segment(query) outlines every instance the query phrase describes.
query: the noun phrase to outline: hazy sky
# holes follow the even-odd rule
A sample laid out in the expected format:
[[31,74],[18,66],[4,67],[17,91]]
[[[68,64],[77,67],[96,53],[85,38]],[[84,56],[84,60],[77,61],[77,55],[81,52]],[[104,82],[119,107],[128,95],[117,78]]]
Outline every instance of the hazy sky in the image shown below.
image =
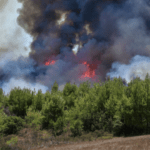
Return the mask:
[[[11,60],[16,60],[18,57],[22,55],[22,56],[27,57],[30,51],[30,45],[32,41],[33,40],[31,36],[25,32],[23,28],[20,27],[17,23],[17,18],[19,14],[18,15],[17,9],[22,7],[22,5],[20,2],[19,4],[17,0],[0,0],[0,67],[1,67],[7,62]],[[12,88],[20,86],[22,88],[26,87],[31,89],[34,90],[38,91],[38,89],[42,89],[44,93],[45,92],[47,88],[44,86],[39,84],[31,84],[21,79],[17,79],[11,78],[11,79],[8,83],[4,83],[2,87],[5,92],[5,93],[9,93]]]
[[14,59],[21,55],[26,56],[28,56],[28,54],[30,50],[29,46],[32,40],[32,37],[24,31],[24,29],[20,27],[17,23],[17,18],[19,14],[17,13],[17,9],[20,8],[21,8],[22,4],[17,2],[17,0],[0,0],[0,38],[0,45],[1,49],[0,51],[0,55],[7,55],[8,52],[11,53],[11,58],[13,54],[13,59]]

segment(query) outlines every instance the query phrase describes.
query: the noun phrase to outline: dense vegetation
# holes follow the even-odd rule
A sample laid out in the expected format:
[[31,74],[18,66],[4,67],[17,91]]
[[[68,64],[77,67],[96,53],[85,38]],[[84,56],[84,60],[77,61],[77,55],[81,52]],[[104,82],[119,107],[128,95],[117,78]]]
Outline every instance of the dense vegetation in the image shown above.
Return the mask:
[[66,83],[66,84],[62,92],[58,90],[58,85],[56,81],[52,87],[51,94],[48,90],[44,95],[40,89],[36,95],[34,90],[15,88],[6,96],[1,88],[0,93],[0,133],[5,135],[14,134],[18,132],[26,124],[33,125],[37,128],[41,129],[52,129],[54,136],[59,135],[67,130],[66,128],[69,123],[70,130],[73,136],[79,136],[83,133],[81,131],[92,132],[96,130],[100,130],[107,131],[116,135],[139,135],[145,133],[149,133],[150,107],[150,78],[148,74],[147,74],[144,81],[139,78],[133,80],[125,87],[121,79],[122,78],[115,78],[112,80],[108,79],[105,83],[94,83],[94,85],[91,89],[89,82],[84,82],[78,87],[74,84]]

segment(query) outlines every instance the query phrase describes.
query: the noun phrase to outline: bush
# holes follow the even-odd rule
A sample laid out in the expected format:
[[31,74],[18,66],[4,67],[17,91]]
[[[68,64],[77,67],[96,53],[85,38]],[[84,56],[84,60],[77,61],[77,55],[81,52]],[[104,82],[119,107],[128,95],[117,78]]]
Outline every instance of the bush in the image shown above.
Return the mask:
[[30,125],[31,127],[34,123],[35,127],[39,128],[40,126],[41,124],[42,126],[42,121],[43,117],[40,112],[33,110],[32,109],[30,106],[27,112],[27,116],[25,118],[26,123]]
[[0,133],[3,133],[7,135],[12,134],[16,134],[21,128],[22,130],[22,128],[25,123],[23,119],[19,117],[15,116],[10,116],[5,118],[4,118],[0,125]]
[[80,136],[83,134],[81,133],[83,129],[83,124],[81,120],[78,119],[76,120],[75,121],[71,123],[70,128],[71,131],[74,137],[79,135]]
[[18,137],[13,137],[8,141],[7,140],[6,144],[11,145],[17,144],[18,140]]

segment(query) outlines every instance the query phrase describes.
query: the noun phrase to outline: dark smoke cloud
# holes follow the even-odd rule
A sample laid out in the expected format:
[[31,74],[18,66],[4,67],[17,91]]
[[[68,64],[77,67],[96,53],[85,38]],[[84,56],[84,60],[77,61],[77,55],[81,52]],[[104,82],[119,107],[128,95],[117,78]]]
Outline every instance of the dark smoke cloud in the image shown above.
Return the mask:
[[[9,62],[5,65],[7,69],[1,68],[0,80],[5,81],[13,77],[15,78],[21,76],[23,80],[33,83],[33,82],[40,83],[46,86],[50,89],[56,79],[61,89],[66,82],[74,82],[78,85],[82,82],[86,80],[80,81],[79,78],[86,70],[86,66],[82,64],[85,60],[96,69],[96,74],[95,79],[87,79],[88,80],[93,82],[100,80],[104,82],[108,74],[112,77],[118,77],[118,75],[125,78],[129,82],[133,76],[140,74],[136,71],[141,69],[142,65],[138,65],[135,72],[131,69],[134,63],[139,60],[133,58],[138,55],[136,58],[140,59],[140,57],[149,59],[150,53],[150,46],[149,48],[150,38],[149,34],[150,28],[150,6],[148,0],[81,0],[17,0],[23,4],[23,6],[19,11],[18,24],[28,33],[33,37],[33,41],[31,44],[31,51],[28,58],[24,59],[24,64],[21,64],[19,59],[15,62]],[[76,43],[81,46],[75,57],[72,51],[72,49]],[[45,66],[44,63],[49,59],[57,61],[54,65]],[[59,25],[58,22],[64,13],[66,16],[65,21]],[[141,77],[144,78],[149,69],[143,71]],[[12,73],[11,67],[16,65],[15,69],[16,71]],[[143,61],[143,65],[146,66],[147,61]],[[127,68],[121,71],[119,70],[125,66]],[[26,63],[25,59],[30,59],[30,61]],[[7,70],[12,74],[8,75]],[[28,67],[25,69],[25,63]],[[127,74],[126,72],[131,72]]]

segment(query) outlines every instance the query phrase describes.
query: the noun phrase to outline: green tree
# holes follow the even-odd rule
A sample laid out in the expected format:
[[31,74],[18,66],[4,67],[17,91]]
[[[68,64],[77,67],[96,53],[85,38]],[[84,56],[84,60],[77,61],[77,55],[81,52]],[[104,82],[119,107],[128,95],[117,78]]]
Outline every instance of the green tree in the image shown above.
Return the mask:
[[6,107],[8,106],[8,102],[9,96],[5,96],[3,92],[2,88],[0,88],[0,104],[1,102],[3,106]]
[[[96,129],[100,129],[100,126],[98,125],[99,123],[99,119],[101,116],[101,115],[98,109],[97,100],[98,98],[94,91],[96,90],[92,89],[91,89],[87,95],[83,98],[81,99],[83,99],[82,103],[84,104],[82,104],[84,107],[82,109],[82,120],[84,123],[84,130],[91,131],[95,131]],[[80,103],[80,108],[81,106],[81,105]]]
[[4,102],[3,101],[4,96],[2,88],[0,88],[0,102]]
[[86,94],[87,93],[89,92],[91,84],[89,81],[85,81],[87,82],[83,82],[82,85],[81,83],[78,89],[78,94],[80,97],[84,97]]
[[71,85],[70,83],[66,83],[66,84],[63,90],[63,98],[65,101],[65,108],[66,106],[69,110],[71,107],[74,107],[75,101],[78,96],[78,88],[75,84]]
[[143,108],[145,111],[144,110],[144,115],[146,119],[146,132],[148,133],[149,132],[148,128],[149,130],[149,126],[150,114],[150,77],[148,73],[147,73],[144,81],[145,85],[145,104]]
[[41,125],[42,127],[42,123],[43,115],[42,117],[41,112],[36,111],[31,108],[33,107],[29,107],[27,111],[27,116],[25,116],[25,120],[27,124],[29,124],[32,128],[33,126],[36,127],[38,129],[40,129]]
[[47,92],[44,94],[44,102],[52,100],[51,99],[51,95],[49,91],[45,91]]
[[58,131],[62,132],[63,130],[64,125],[65,127],[64,108],[64,103],[59,95],[53,95],[52,94],[50,102],[48,99],[43,106],[43,108],[41,112],[41,113],[44,117],[42,121],[42,124],[43,128],[48,128],[53,130],[55,134],[56,132],[57,134],[57,130]]
[[100,88],[99,86],[99,94],[97,102],[99,112],[104,112],[106,116],[105,116],[108,121],[107,121],[106,125],[109,132],[112,132],[114,127],[116,127],[116,124],[120,126],[122,125],[121,120],[121,115],[119,111],[120,107],[122,107],[120,102],[123,97],[123,96],[125,93],[124,91],[125,89],[121,78],[119,77],[120,78],[115,78],[112,80],[108,79]]
[[115,95],[111,95],[109,99],[105,104],[105,108],[107,109],[106,114],[108,117],[108,118],[112,118],[111,119],[109,123],[109,131],[112,132],[113,122],[111,121],[114,121],[114,117],[116,113],[117,109],[117,106],[118,100]]
[[[126,105],[124,109],[125,123],[126,126],[131,127],[131,129],[134,133],[133,134],[142,132],[144,127],[145,122],[144,109],[146,104],[145,101],[145,95],[146,97],[144,86],[144,82],[142,81],[138,78],[136,78],[130,83],[126,92],[127,92],[127,96],[130,104],[128,106]],[[133,130],[136,129],[135,131]]]
[[73,137],[80,135],[78,136],[82,135],[83,125],[83,123],[81,119],[82,114],[83,114],[79,105],[75,104],[75,107],[72,107],[69,111],[67,117],[67,122],[69,119],[70,129],[71,131],[73,136],[75,136]]
[[106,108],[105,110],[105,105],[107,98],[106,88],[105,85],[95,88],[94,86],[95,90],[95,93],[94,91],[95,95],[97,95],[96,103],[97,103],[99,113],[101,111],[103,111],[105,114]]
[[27,107],[29,108],[32,104],[35,93],[35,90],[34,92],[32,91],[31,93],[31,90],[26,88],[25,88],[22,90],[24,94],[24,98],[26,102],[27,100]]
[[41,90],[38,90],[38,93],[34,96],[33,101],[32,107],[36,112],[36,110],[41,111],[42,109],[42,105],[43,105],[45,101],[44,100],[44,95]]
[[[107,115],[106,114],[107,111],[105,107],[105,103],[107,102],[107,96],[106,87],[104,83],[101,85],[97,85],[99,84],[95,83],[93,89],[92,88],[91,93],[95,96],[94,101],[95,99],[95,104],[92,106],[96,105],[94,106],[97,106],[97,108],[95,108],[95,116],[97,116],[93,118],[95,118],[94,121],[95,129],[106,131],[108,127],[108,121],[109,119]],[[89,107],[91,106],[90,104]]]
[[27,101],[25,99],[25,95],[26,93],[18,87],[19,88],[13,88],[15,89],[11,90],[8,102],[10,112],[11,112],[17,115],[17,116],[24,117],[26,115],[27,105]]
[[145,99],[144,101],[145,97],[145,89],[143,87],[143,82],[138,80],[137,80],[133,86],[131,96],[131,100],[133,108],[134,113],[133,116],[134,114],[135,123],[142,126],[143,127],[144,114],[143,110],[143,106],[145,102],[144,103]]
[[58,90],[58,84],[55,80],[55,83],[53,84],[51,92],[52,94],[57,92]]

